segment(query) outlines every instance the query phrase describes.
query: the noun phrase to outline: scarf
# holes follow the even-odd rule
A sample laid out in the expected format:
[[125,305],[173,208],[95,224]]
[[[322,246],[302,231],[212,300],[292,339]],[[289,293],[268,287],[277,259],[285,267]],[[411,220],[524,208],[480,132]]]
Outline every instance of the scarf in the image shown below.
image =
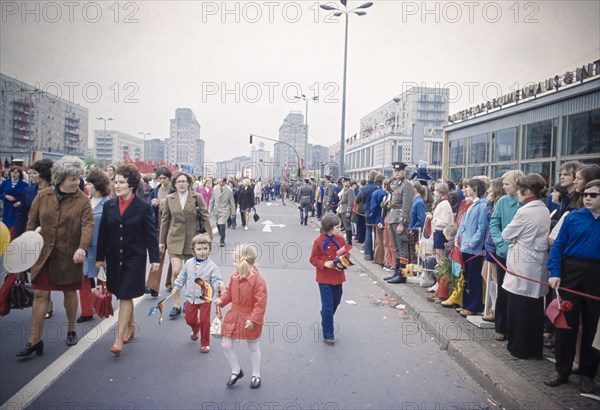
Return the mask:
[[327,252],[326,251],[330,242],[332,242],[336,245],[337,249],[340,249],[340,247],[338,243],[333,237],[334,236],[327,236],[323,243],[323,252]]

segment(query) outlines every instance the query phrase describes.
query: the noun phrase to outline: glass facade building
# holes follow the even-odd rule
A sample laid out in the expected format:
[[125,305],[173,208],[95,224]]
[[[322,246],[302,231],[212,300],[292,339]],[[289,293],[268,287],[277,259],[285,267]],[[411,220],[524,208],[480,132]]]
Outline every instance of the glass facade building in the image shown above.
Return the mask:
[[560,167],[565,162],[577,160],[584,163],[595,163],[600,165],[600,77],[595,79],[554,92],[542,95],[499,110],[444,127],[444,177],[454,180],[482,175],[498,178],[507,170],[519,169],[526,173],[539,172],[550,185],[557,181]]

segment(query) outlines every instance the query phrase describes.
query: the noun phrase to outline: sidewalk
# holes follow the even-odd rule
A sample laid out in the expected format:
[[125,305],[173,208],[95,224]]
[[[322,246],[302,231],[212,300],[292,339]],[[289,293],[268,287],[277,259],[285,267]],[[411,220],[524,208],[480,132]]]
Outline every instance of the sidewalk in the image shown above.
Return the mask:
[[[491,394],[500,407],[515,409],[596,409],[600,408],[600,402],[593,399],[580,396],[579,383],[579,376],[571,375],[569,383],[553,388],[544,385],[543,380],[554,370],[554,364],[545,357],[555,358],[550,350],[544,349],[545,359],[539,360],[527,360],[515,359],[506,348],[506,341],[500,343],[494,339],[494,329],[481,329],[471,324],[454,309],[444,308],[438,303],[428,302],[426,298],[430,294],[416,284],[389,284],[381,278],[391,275],[379,266],[364,259],[358,248],[354,248],[352,259],[356,267],[360,267],[391,297],[397,299],[400,304],[404,304],[406,313],[416,322],[425,335],[436,342],[442,350],[446,350],[465,370],[474,379]],[[595,394],[600,395],[600,376],[595,379]]]

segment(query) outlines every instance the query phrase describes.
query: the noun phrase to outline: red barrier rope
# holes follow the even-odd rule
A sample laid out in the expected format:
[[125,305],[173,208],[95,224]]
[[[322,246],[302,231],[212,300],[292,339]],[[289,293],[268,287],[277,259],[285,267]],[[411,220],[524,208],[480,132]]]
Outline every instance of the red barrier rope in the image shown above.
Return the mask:
[[[508,270],[504,265],[502,265],[494,255],[495,254],[489,253],[493,260],[508,273],[519,278],[523,279],[540,284],[546,286],[550,287],[550,283],[539,281],[520,275]],[[600,301],[600,297],[573,290],[571,289],[560,287],[560,291],[565,291],[573,294],[588,298],[595,300]]]

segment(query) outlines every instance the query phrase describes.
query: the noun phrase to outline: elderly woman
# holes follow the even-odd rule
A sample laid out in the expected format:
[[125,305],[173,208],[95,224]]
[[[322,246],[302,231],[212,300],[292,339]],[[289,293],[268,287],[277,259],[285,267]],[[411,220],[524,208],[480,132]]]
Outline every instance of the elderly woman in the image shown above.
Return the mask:
[[95,226],[93,239],[84,262],[84,272],[85,278],[79,293],[81,309],[81,316],[78,317],[77,323],[81,323],[89,321],[93,319],[93,310],[91,305],[92,297],[92,292],[91,288],[94,287],[94,280],[98,275],[98,270],[96,267],[96,253],[100,223],[104,205],[109,199],[110,180],[105,172],[98,168],[91,169],[86,178],[86,187],[90,197],[90,204],[93,211]]
[[[121,165],[116,170],[114,182],[116,197],[104,203],[99,229],[96,258],[96,269],[106,269],[107,277],[107,289],[119,299],[118,329],[115,333],[115,341],[111,349],[112,354],[120,355],[123,345],[134,339],[135,329],[133,299],[143,295],[145,290],[146,260],[148,253],[152,272],[159,268],[159,255],[154,214],[151,205],[134,194],[140,184],[141,176],[137,168],[132,165]],[[87,207],[92,211],[88,201]]]
[[52,173],[52,186],[39,191],[32,204],[26,230],[34,230],[41,225],[41,234],[45,242],[39,258],[31,270],[31,283],[34,290],[34,298],[32,312],[32,329],[26,347],[16,355],[20,357],[30,356],[34,351],[39,355],[43,354],[44,343],[41,337],[45,315],[49,309],[51,291],[62,291],[64,295],[64,304],[68,321],[67,346],[76,345],[78,340],[75,330],[75,323],[78,303],[76,291],[81,288],[83,276],[83,263],[88,248],[92,240],[94,228],[93,214],[88,199],[79,188],[79,183],[83,170],[83,161],[76,157],[67,156],[60,159],[54,165]]
[[483,261],[483,246],[488,224],[488,220],[487,201],[484,197],[487,189],[485,182],[475,178],[468,181],[463,190],[466,198],[470,198],[473,202],[460,222],[456,238],[456,246],[460,246],[460,249],[464,263],[465,290],[463,293],[462,309],[459,313],[464,317],[477,314],[483,310],[482,300],[483,286],[481,273]]
[[[549,212],[544,202],[547,191],[543,177],[535,173],[520,177],[517,181],[517,196],[519,201],[524,204],[516,213],[513,219],[502,231],[503,240],[510,242],[507,258],[507,270],[537,281],[548,282],[548,273],[545,267],[546,262],[551,221]],[[524,359],[531,357],[541,359],[543,355],[544,297],[549,287],[508,274],[504,279],[502,287],[508,292],[507,307],[507,325],[508,351],[517,358]]]
[[[172,183],[176,190],[175,192],[167,195],[162,212],[160,231],[159,248],[160,252],[164,253],[166,247],[169,251],[172,270],[172,283],[174,284],[176,279],[182,268],[185,261],[193,257],[192,240],[199,233],[198,212],[201,216],[202,221],[207,234],[212,238],[212,229],[207,208],[201,196],[197,193],[190,190],[190,186],[192,182],[190,175],[179,170],[172,176]],[[181,314],[181,308],[179,294],[174,296],[174,305],[169,316],[172,320]]]
[[17,221],[18,209],[21,205],[23,200],[25,190],[28,186],[27,182],[23,181],[23,172],[20,166],[12,166],[9,170],[9,178],[5,179],[0,185],[0,200],[3,201],[2,220],[6,226],[10,229],[11,234],[11,238],[14,238],[14,232]]

